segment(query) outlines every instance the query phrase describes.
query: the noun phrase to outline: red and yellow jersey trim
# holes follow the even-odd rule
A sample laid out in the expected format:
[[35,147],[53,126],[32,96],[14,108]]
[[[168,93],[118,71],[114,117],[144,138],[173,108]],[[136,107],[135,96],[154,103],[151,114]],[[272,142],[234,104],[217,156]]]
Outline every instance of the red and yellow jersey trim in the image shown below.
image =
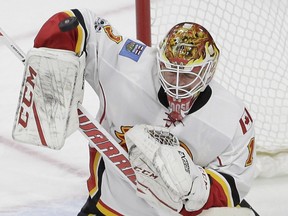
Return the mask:
[[218,184],[221,185],[221,189],[222,188],[226,198],[227,198],[227,207],[234,207],[234,203],[232,194],[231,190],[230,185],[227,181],[222,175],[215,171],[210,169],[206,169],[207,174],[215,180],[213,181],[217,181]]
[[[84,49],[85,41],[85,33],[84,29],[80,23],[77,27],[77,34],[78,32],[77,37],[78,35],[77,40],[75,48],[75,53],[78,55],[80,55]],[[77,16],[71,11],[64,11],[68,16],[72,17]]]
[[91,197],[95,196],[99,189],[99,178],[97,174],[103,171],[100,171],[100,167],[101,155],[99,152],[94,149],[90,148],[90,176],[87,182],[89,193]]
[[[87,34],[88,34],[82,14],[77,10],[69,10],[71,11],[60,12],[54,15],[47,20],[41,28],[34,40],[34,47],[37,48],[44,47],[52,49],[56,49],[67,50],[75,52],[79,56],[85,51],[85,47]],[[58,25],[63,21],[70,17],[76,17],[79,23],[76,27],[68,31],[62,32]]]
[[114,210],[108,206],[100,199],[99,200],[96,205],[97,208],[102,214],[112,216],[124,216],[118,212]]

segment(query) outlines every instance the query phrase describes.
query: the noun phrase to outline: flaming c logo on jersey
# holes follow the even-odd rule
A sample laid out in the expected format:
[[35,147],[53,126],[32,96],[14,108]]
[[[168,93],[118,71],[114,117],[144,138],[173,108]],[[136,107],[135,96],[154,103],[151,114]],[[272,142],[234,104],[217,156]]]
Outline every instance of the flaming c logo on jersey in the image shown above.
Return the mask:
[[[134,126],[121,126],[120,128],[121,132],[115,131],[115,135],[120,141],[120,143],[119,144],[128,152],[124,135],[127,131],[133,127]],[[189,155],[192,159],[193,161],[193,157],[192,153],[188,147],[185,143],[179,140],[180,144],[181,147],[184,148]]]
[[115,135],[120,141],[120,143],[119,144],[128,152],[124,135],[131,127],[132,129],[132,126],[121,126],[120,128],[121,132],[115,131]]

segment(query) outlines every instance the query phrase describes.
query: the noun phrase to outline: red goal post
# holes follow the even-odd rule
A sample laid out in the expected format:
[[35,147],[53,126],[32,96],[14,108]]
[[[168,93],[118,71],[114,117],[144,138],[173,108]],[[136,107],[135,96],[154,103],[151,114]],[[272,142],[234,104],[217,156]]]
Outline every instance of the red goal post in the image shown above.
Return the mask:
[[150,0],[135,0],[136,18],[136,29],[137,39],[141,40],[144,43],[149,46],[151,46],[151,24],[150,5]]
[[241,98],[249,109],[255,122],[256,140],[256,147],[259,160],[258,166],[259,176],[288,175],[288,51],[288,0],[267,0],[263,1],[253,0],[223,0],[219,1],[211,0],[135,0],[136,4],[137,30],[137,38],[147,44],[155,47],[173,25],[185,21],[191,21],[203,25],[212,35],[219,47],[221,52],[215,79],[231,92]]

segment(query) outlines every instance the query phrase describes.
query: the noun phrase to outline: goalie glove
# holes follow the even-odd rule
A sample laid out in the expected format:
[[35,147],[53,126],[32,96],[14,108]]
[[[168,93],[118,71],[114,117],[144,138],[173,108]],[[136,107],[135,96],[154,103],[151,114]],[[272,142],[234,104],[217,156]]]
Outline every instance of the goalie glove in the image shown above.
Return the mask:
[[201,167],[194,164],[191,158],[188,154],[185,149],[179,146],[167,146],[163,145],[165,146],[161,146],[155,155],[153,162],[154,166],[159,173],[168,188],[173,191],[180,196],[184,203],[186,211],[195,211],[201,209],[207,201],[209,196],[210,190],[210,183],[209,178],[205,170]]
[[[141,168],[139,160],[141,160],[143,165],[148,165],[155,175],[160,177],[162,184],[153,180],[147,181],[145,186],[149,188],[157,188],[154,184],[161,185],[161,188],[154,195],[172,199],[178,204],[173,206],[179,211],[180,203],[184,204],[187,211],[195,211],[201,209],[204,205],[207,202],[210,190],[210,183],[208,175],[202,167],[195,165],[190,157],[184,148],[180,147],[178,139],[166,128],[160,127],[155,127],[147,125],[136,125],[125,134],[126,143],[128,148],[132,166],[134,167],[137,179],[140,185],[142,179],[138,178],[137,174]],[[170,197],[165,195],[165,193],[169,193]]]
[[147,201],[151,206],[157,209],[162,209],[167,212],[172,213],[179,212],[183,206],[183,202],[179,195],[172,190],[167,190],[166,184],[164,182],[162,178],[158,173],[150,160],[134,145],[129,151],[129,158],[136,175],[137,183],[137,189],[136,194],[140,197]]

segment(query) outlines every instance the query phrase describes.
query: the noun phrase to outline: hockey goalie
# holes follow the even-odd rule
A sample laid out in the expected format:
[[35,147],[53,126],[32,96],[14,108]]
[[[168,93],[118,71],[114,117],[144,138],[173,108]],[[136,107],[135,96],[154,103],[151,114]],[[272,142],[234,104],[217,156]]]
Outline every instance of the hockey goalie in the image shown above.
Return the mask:
[[[39,31],[34,42],[34,47],[28,55],[13,134],[14,139],[58,149],[62,147],[66,137],[78,127],[76,107],[83,97],[83,79],[85,70],[85,79],[92,87],[99,97],[99,109],[96,119],[117,142],[117,146],[113,145],[100,134],[91,133],[103,142],[97,143],[108,150],[102,153],[93,147],[94,143],[89,142],[90,174],[87,183],[89,193],[87,201],[77,216],[100,215],[139,215],[143,216],[174,215],[194,216],[214,207],[237,207],[248,193],[251,186],[255,169],[254,130],[253,120],[243,103],[213,79],[219,58],[220,52],[210,33],[201,25],[191,22],[178,23],[170,29],[157,48],[149,47],[137,40],[125,37],[114,29],[108,21],[89,10],[74,9],[57,13],[47,20]],[[136,175],[136,191],[116,170],[130,163],[134,169],[121,169],[126,176]],[[118,148],[125,149],[129,155],[129,160],[117,158]]]

